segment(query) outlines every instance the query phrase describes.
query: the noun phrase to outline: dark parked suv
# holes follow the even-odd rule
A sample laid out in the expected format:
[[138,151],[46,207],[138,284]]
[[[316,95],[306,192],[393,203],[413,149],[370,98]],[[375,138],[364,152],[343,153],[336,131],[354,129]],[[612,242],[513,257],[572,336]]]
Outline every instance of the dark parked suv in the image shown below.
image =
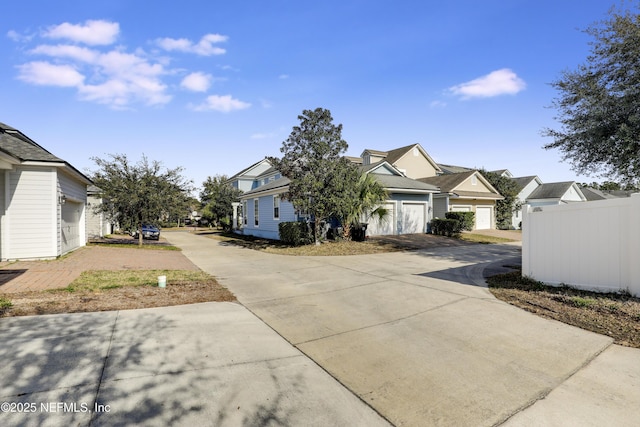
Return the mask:
[[[149,224],[143,224],[142,227],[142,235],[143,239],[148,239],[159,240],[160,235],[160,231],[156,226]],[[138,230],[137,230],[132,233],[133,238],[137,238],[139,237]]]

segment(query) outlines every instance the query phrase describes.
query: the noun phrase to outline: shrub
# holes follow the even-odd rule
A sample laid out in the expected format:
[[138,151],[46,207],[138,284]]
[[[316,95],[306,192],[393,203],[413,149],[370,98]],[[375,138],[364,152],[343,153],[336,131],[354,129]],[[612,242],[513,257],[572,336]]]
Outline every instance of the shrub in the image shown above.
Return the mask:
[[455,233],[458,233],[464,230],[469,231],[473,230],[475,216],[475,212],[446,212],[445,218],[455,220],[458,224],[455,229]]
[[431,222],[431,227],[433,235],[434,234],[452,237],[454,235],[460,233],[456,229],[458,225],[458,221],[453,219],[444,219],[434,218]]
[[312,243],[314,239],[311,228],[306,222],[299,221],[295,222],[283,222],[279,223],[279,236],[281,241],[286,244],[294,246],[299,246]]

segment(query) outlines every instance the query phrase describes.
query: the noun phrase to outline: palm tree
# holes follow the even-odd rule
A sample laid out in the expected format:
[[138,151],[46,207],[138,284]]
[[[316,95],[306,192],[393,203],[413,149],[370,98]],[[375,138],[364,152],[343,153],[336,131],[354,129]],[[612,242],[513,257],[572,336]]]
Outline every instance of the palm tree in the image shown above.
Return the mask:
[[386,189],[377,181],[373,175],[367,173],[363,173],[358,177],[357,188],[357,198],[350,204],[349,208],[344,217],[343,224],[343,235],[345,239],[349,239],[352,227],[356,226],[360,226],[360,221],[364,220],[365,222],[373,218],[379,221],[383,221],[387,220],[389,212],[382,204],[387,199],[388,195]]

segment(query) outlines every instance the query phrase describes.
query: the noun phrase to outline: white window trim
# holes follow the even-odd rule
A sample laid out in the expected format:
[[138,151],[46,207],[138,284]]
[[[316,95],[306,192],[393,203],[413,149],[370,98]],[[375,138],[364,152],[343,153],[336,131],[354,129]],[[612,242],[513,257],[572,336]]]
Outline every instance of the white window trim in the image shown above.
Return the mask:
[[259,199],[257,198],[255,199],[254,200],[254,227],[259,227]]
[[242,222],[246,227],[248,224],[248,219],[247,204],[247,200],[243,201],[242,212],[243,219],[242,217]]
[[[276,220],[280,220],[280,217],[281,199],[279,194],[273,196],[273,219]],[[276,213],[276,208],[277,210],[277,216]],[[276,204],[276,200],[277,202],[277,207]]]

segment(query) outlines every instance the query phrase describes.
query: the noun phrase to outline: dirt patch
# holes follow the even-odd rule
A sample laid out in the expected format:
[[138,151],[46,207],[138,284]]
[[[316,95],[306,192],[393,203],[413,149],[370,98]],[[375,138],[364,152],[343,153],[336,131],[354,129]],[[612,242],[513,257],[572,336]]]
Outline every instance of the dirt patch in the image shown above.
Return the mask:
[[236,301],[235,295],[212,279],[207,282],[166,284],[166,288],[160,288],[156,286],[145,286],[125,287],[95,291],[84,290],[72,292],[62,290],[22,292],[0,295],[0,299],[4,298],[11,301],[11,307],[0,308],[0,317],[6,317],[51,314],[122,310],[170,306],[206,302]]
[[521,277],[520,271],[489,277],[488,280],[490,290],[495,297],[525,310],[543,317],[556,320],[594,332],[612,337],[616,343],[625,346],[640,348],[640,299],[632,297],[628,294],[608,293],[608,294],[579,290],[565,286],[559,287],[549,286],[533,280]]

